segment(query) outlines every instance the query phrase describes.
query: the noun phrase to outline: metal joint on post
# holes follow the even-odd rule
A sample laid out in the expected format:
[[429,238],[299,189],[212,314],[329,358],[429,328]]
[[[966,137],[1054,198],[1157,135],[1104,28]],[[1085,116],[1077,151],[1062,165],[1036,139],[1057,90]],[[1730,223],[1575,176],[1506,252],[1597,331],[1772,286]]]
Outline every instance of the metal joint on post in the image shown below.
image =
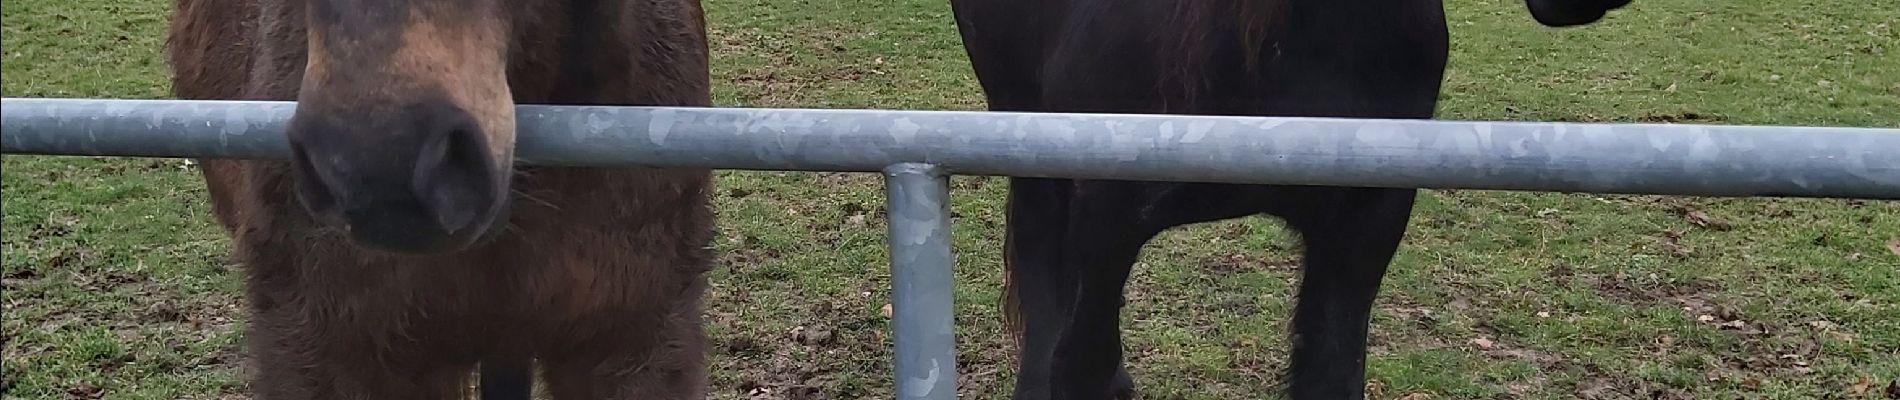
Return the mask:
[[937,165],[918,163],[900,163],[886,167],[883,172],[886,183],[888,225],[892,280],[892,321],[895,352],[893,366],[896,377],[895,394],[898,399],[955,400],[958,378],[955,350],[953,297],[954,293],[953,265],[948,200],[948,175]]

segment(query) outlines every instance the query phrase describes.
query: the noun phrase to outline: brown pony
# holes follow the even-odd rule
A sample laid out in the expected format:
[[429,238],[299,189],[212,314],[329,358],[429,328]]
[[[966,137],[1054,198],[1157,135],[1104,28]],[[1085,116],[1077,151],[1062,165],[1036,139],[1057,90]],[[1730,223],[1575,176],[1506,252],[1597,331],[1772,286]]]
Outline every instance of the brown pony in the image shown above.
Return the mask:
[[536,360],[553,398],[699,398],[706,384],[700,314],[713,218],[708,201],[710,169],[513,168],[516,103],[697,106],[709,104],[709,76],[702,10],[694,0],[176,0],[168,44],[175,96],[187,99],[296,100],[298,106],[288,126],[290,160],[202,160],[216,218],[234,239],[236,258],[245,265],[250,322],[246,340],[254,363],[250,386],[258,399],[432,399],[461,397],[473,366],[482,365],[484,379],[509,381],[505,389],[485,381],[483,393],[526,397],[530,360]]

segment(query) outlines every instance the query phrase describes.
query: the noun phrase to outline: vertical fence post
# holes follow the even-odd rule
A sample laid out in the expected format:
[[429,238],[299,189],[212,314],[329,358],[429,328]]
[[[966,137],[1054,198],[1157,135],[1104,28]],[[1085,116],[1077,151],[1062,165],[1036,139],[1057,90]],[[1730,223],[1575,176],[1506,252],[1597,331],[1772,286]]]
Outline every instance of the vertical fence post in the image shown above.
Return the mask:
[[892,273],[893,337],[895,352],[893,365],[896,379],[896,398],[907,399],[955,400],[958,379],[953,322],[953,261],[948,201],[948,176],[936,164],[902,163],[885,167],[888,232]]

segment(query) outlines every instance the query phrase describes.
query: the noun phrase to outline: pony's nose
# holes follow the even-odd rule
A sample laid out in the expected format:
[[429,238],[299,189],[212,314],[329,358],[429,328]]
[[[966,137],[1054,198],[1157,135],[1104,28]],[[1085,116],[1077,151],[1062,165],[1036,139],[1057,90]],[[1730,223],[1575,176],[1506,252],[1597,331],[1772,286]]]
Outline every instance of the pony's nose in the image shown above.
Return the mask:
[[358,243],[400,252],[424,252],[465,245],[494,213],[506,172],[495,167],[486,138],[474,118],[461,109],[445,104],[423,104],[402,108],[402,112],[385,114],[329,115],[301,110],[290,126],[293,168],[298,196],[308,211],[320,220],[343,229]]

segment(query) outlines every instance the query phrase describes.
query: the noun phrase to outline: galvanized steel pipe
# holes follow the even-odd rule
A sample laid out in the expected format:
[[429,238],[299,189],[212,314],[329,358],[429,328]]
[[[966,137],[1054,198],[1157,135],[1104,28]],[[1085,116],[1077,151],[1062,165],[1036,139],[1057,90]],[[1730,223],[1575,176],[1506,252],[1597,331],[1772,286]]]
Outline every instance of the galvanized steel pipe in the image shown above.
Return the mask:
[[958,380],[954,332],[954,257],[952,252],[948,178],[937,166],[927,164],[903,163],[885,168],[888,233],[887,238],[890,251],[892,282],[892,316],[894,355],[893,367],[897,379],[895,392],[898,399],[955,400]]
[[[1682,195],[1822,197],[1898,199],[1900,190],[1900,129],[1886,128],[1512,122],[1261,117],[857,110],[578,106],[518,106],[518,157],[527,164],[582,166],[690,166],[751,170],[876,172],[891,164],[911,162],[935,164],[953,174],[1275,184],[1477,189]],[[5,153],[174,157],[283,158],[286,153],[282,129],[295,104],[283,102],[51,99],[8,98],[0,105]]]

